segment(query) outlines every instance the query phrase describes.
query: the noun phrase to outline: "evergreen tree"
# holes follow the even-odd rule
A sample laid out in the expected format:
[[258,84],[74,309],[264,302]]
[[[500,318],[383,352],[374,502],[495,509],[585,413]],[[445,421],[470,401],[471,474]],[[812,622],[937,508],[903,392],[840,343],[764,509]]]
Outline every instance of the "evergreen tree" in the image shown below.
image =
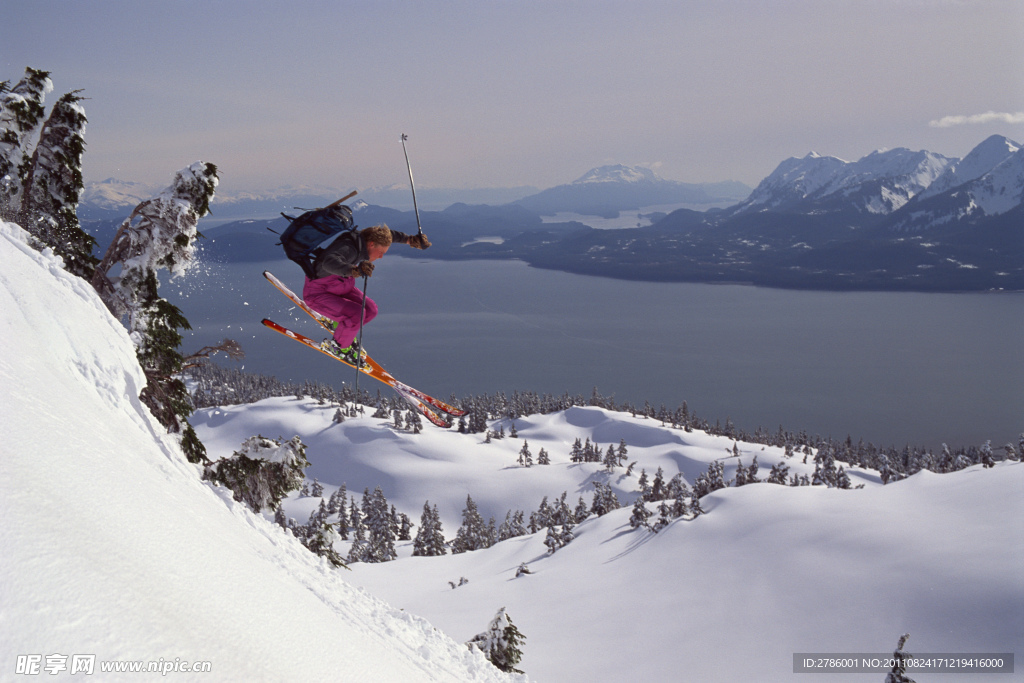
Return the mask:
[[911,659],[913,655],[903,651],[905,644],[909,637],[909,634],[905,634],[899,639],[897,648],[893,654],[893,666],[891,672],[886,675],[885,683],[914,683],[914,681],[905,675],[906,671],[906,660]]
[[363,556],[363,561],[370,563],[377,563],[390,561],[396,559],[395,542],[396,538],[388,503],[380,487],[376,486],[372,493],[364,493],[363,504],[364,521],[368,534],[366,551]]
[[67,271],[86,279],[90,278],[97,262],[92,253],[95,243],[94,238],[81,229],[77,216],[77,205],[83,188],[82,165],[86,119],[78,90],[60,97],[44,123],[44,97],[53,89],[48,72],[27,68],[24,77],[11,89],[6,81],[0,84],[0,216],[18,223],[34,237],[37,249],[47,246],[63,258]]
[[404,513],[399,513],[398,522],[399,522],[397,540],[400,541],[407,541],[412,540],[411,533],[413,525],[410,518]]
[[476,504],[468,494],[466,507],[463,511],[463,521],[452,544],[452,553],[456,554],[488,547],[488,535],[486,525],[479,513]]
[[574,523],[578,524],[583,522],[589,517],[590,513],[589,507],[581,495],[576,506],[573,516]]
[[[218,180],[216,166],[197,162],[177,173],[171,186],[157,197],[141,203],[121,225],[103,259],[93,273],[92,283],[114,316],[127,316],[129,333],[136,345],[137,353],[148,382],[139,397],[170,432],[182,434],[182,447],[191,462],[206,461],[205,449],[186,420],[193,409],[184,382],[179,378],[184,360],[177,349],[182,339],[179,329],[190,329],[190,325],[178,308],[158,296],[157,270],[167,268],[174,276],[183,274],[194,258],[197,220],[207,214]],[[112,278],[109,274],[116,264],[121,264],[120,276]]]
[[266,509],[277,509],[289,492],[298,490],[304,481],[304,469],[310,465],[305,454],[305,447],[297,436],[286,442],[255,436],[246,440],[239,451],[235,451],[230,457],[221,459],[206,468],[204,478],[225,486],[233,492],[235,500],[242,502],[256,512]]
[[616,495],[609,485],[603,484],[600,482],[594,482],[595,492],[592,502],[591,508],[591,512],[597,516],[601,516],[621,507]]
[[690,499],[690,513],[694,518],[705,513],[701,505],[698,497],[695,496]]
[[317,478],[315,478],[311,487],[311,493],[312,497],[322,498],[324,491],[323,485],[319,482]]
[[431,508],[428,500],[424,505],[418,532],[414,541],[413,556],[438,556],[447,554],[441,522],[436,505]]
[[612,472],[619,463],[618,457],[613,446],[609,445],[602,462],[605,468],[608,472]]
[[995,462],[990,439],[982,445],[980,452],[980,461],[983,466],[987,468],[995,467]]
[[366,538],[367,530],[366,526],[363,521],[363,517],[353,495],[350,505],[350,517],[353,533],[353,538],[348,557],[348,562],[352,563],[364,561],[368,548],[368,543]]
[[650,495],[647,499],[652,502],[660,501],[665,499],[666,493],[664,479],[664,474],[662,468],[658,467],[651,485]]
[[520,662],[522,655],[522,641],[526,639],[525,635],[521,634],[508,616],[503,606],[490,624],[486,631],[473,637],[467,644],[471,648],[479,649],[489,661],[502,671],[513,673],[524,673],[514,667]]
[[523,445],[519,453],[518,462],[521,466],[527,467],[531,467],[533,463],[531,453],[528,446],[528,442],[524,440]]
[[575,463],[579,463],[584,461],[583,454],[583,447],[580,438],[577,437],[574,442],[570,454],[570,462]]
[[785,485],[789,471],[789,467],[782,461],[780,461],[773,466],[767,479],[767,483],[780,484]]
[[541,448],[538,454],[537,463],[539,465],[550,465],[550,460],[549,455],[545,449]]
[[641,527],[649,527],[648,520],[652,513],[646,509],[643,496],[638,496],[634,503],[631,516],[629,521],[631,528],[635,529]]
[[341,556],[334,548],[334,544],[339,538],[333,525],[321,521],[309,527],[307,532],[300,540],[307,548],[317,555],[326,559],[335,567],[347,566]]
[[544,542],[548,549],[548,553],[553,554],[558,548],[562,547],[562,544],[560,536],[555,527],[549,526],[547,529],[547,534]]
[[669,524],[673,518],[673,512],[672,507],[663,499],[658,506],[659,516],[654,525],[653,524],[653,529],[656,533]]

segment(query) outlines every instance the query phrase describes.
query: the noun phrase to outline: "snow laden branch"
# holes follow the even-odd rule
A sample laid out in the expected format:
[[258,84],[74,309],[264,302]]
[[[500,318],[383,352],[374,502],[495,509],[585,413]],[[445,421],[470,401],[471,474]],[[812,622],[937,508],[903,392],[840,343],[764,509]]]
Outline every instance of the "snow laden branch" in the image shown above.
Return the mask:
[[44,122],[44,98],[53,88],[48,72],[28,68],[22,81],[10,89],[7,82],[0,83],[0,215],[21,225],[32,235],[37,249],[49,247],[64,260],[65,269],[89,280],[98,261],[92,254],[96,240],[81,229],[77,216],[77,205],[83,188],[82,161],[85,147],[84,134],[87,121],[78,89],[60,97]]
[[[182,275],[191,264],[194,256],[198,219],[207,214],[218,183],[217,169],[214,164],[198,161],[177,172],[171,185],[156,197],[140,203],[122,224],[96,270],[93,283],[111,312],[119,317],[138,314],[148,293],[148,280],[160,269],[166,268],[175,276]],[[122,267],[119,277],[112,277],[109,272],[119,263]]]
[[[214,164],[198,161],[176,173],[173,183],[158,196],[139,204],[122,224],[93,276],[92,284],[114,316],[127,318],[127,327],[148,382],[139,397],[170,432],[182,434],[182,447],[191,462],[206,461],[205,449],[186,420],[193,409],[184,383],[179,376],[185,362],[178,350],[182,339],[179,329],[191,329],[181,310],[158,296],[158,270],[167,269],[174,275],[182,275],[193,260],[198,220],[207,213],[218,182],[217,170]],[[120,265],[120,276],[111,276],[111,270]]]
[[491,622],[487,630],[473,637],[466,645],[471,649],[479,649],[489,661],[500,670],[511,673],[524,673],[514,666],[520,662],[522,656],[521,645],[526,636],[520,633],[507,614],[505,607],[502,607]]

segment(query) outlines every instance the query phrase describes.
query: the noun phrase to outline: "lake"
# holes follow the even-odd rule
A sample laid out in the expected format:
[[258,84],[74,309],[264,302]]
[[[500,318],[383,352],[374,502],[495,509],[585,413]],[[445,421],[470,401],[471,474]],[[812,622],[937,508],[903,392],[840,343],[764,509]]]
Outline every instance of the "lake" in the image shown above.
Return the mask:
[[[729,285],[631,282],[541,270],[513,261],[442,262],[406,259],[389,252],[368,282],[368,295],[376,300],[382,313],[365,328],[364,343],[371,355],[402,381],[440,397],[519,391],[590,396],[594,388],[617,401],[676,408],[685,400],[693,413],[712,422],[729,418],[740,428],[752,431],[758,426],[869,441],[881,446],[977,446],[990,439],[997,449],[1024,432],[1024,293],[948,294],[792,291]],[[181,348],[187,353],[230,336],[247,352],[244,369],[288,380],[314,379],[337,386],[353,380],[354,372],[261,326],[263,316],[320,339],[320,329],[265,281],[261,272],[268,268],[299,292],[303,281],[297,265],[283,259],[270,263],[219,264],[202,261],[186,276],[162,285],[161,294],[180,307],[193,325]],[[362,377],[360,386],[375,391],[377,383]]]

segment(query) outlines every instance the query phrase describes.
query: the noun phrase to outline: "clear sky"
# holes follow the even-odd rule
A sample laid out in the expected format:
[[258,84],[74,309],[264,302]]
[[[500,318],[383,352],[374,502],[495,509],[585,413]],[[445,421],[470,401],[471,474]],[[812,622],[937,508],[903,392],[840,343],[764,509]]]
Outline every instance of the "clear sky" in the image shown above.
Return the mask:
[[1024,140],[1024,3],[1020,0],[554,0],[364,1],[342,0],[3,0],[0,16],[0,80],[18,81],[27,65],[51,71],[57,95],[83,88],[88,119],[85,180],[118,179],[164,184],[178,168],[199,159],[219,165],[224,189],[256,190],[311,183],[342,189],[408,183],[399,135],[406,133],[417,185],[425,187],[550,186],[572,181],[594,166],[613,163],[650,166],[665,178],[689,182],[738,180],[754,186],[786,158],[814,152],[854,160],[880,148],[907,147],[960,157],[993,132]]

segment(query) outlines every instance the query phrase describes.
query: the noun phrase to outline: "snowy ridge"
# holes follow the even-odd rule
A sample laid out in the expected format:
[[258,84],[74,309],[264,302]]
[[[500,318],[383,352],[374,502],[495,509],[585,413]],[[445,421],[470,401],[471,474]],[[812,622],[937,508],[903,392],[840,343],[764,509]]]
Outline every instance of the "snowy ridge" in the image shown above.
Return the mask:
[[627,183],[658,182],[663,180],[651,170],[646,168],[629,166],[619,164],[602,166],[592,169],[579,178],[573,181],[573,185],[596,183]]
[[137,398],[144,381],[127,333],[107,312],[87,283],[64,272],[55,257],[31,250],[20,227],[0,223],[0,309],[3,313],[0,389],[6,400],[0,418],[0,434],[7,446],[0,462],[0,540],[6,557],[0,568],[3,609],[0,613],[0,639],[5,643],[0,672],[13,675],[16,655],[95,654],[97,680],[139,680],[137,674],[99,674],[103,661],[211,662],[213,671],[180,680],[258,680],[501,681],[516,680],[494,669],[481,655],[450,639],[421,618],[394,609],[349,584],[347,572],[332,569],[273,524],[235,502],[226,490],[210,488]]
[[863,211],[886,214],[897,210],[930,185],[955,160],[926,151],[916,152],[903,148],[891,150],[878,150],[853,163],[833,157],[823,157],[812,152],[802,159],[791,158],[783,162],[759,184],[749,198],[738,207],[738,211],[784,209],[806,201],[820,202],[827,199],[840,198]]
[[854,210],[879,215],[894,215],[894,229],[924,229],[977,216],[998,216],[1019,207],[1024,199],[1024,156],[1020,144],[999,135],[993,135],[982,142],[962,159],[950,158],[927,151],[913,151],[903,148],[876,151],[855,162],[847,162],[834,157],[822,157],[812,152],[805,157],[787,159],[761,182],[747,200],[729,211],[734,214],[756,211],[790,211],[806,212]]
[[86,183],[84,190],[81,196],[81,202],[105,210],[116,210],[125,209],[129,211],[140,203],[154,196],[163,187],[109,178],[103,181]]
[[990,172],[1005,161],[1020,149],[1020,145],[1000,135],[993,135],[981,143],[962,159],[952,164],[924,191],[919,195],[922,199],[942,193],[964,184],[978,179]]

